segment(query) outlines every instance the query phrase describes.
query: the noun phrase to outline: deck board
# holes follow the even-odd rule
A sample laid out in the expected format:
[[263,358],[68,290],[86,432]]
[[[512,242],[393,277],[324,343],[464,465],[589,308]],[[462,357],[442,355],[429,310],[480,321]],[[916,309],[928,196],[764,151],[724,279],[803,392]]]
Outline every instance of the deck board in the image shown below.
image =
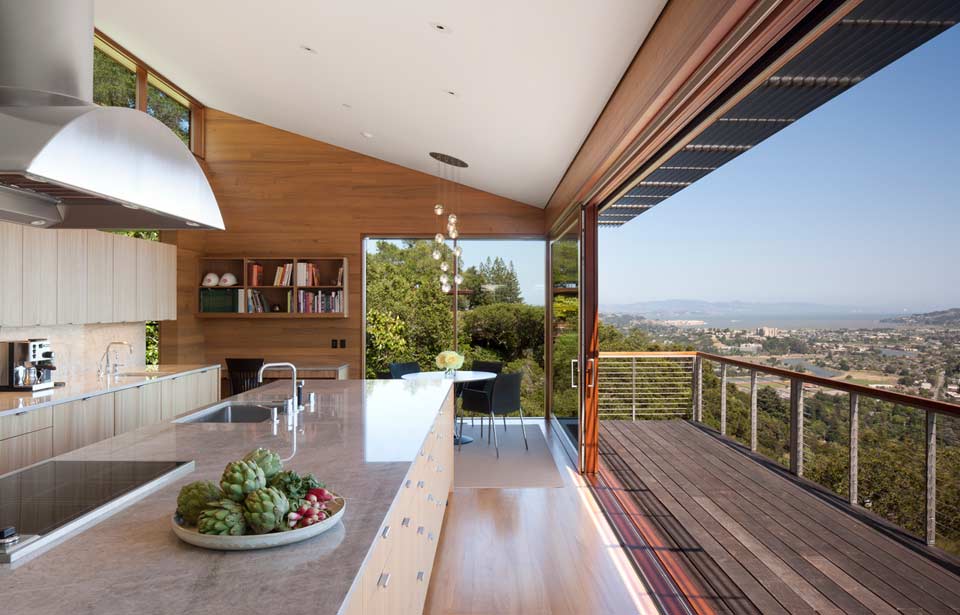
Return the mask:
[[954,561],[918,544],[909,544],[877,530],[865,513],[852,508],[847,511],[810,483],[788,476],[732,442],[685,421],[601,421],[600,444],[603,471],[622,487],[618,495],[654,525],[662,543],[683,546],[670,555],[683,561],[682,572],[691,575],[690,585],[718,594],[701,598],[718,612],[749,612],[747,603],[760,612],[831,612],[846,613],[901,612],[960,613],[960,581]]

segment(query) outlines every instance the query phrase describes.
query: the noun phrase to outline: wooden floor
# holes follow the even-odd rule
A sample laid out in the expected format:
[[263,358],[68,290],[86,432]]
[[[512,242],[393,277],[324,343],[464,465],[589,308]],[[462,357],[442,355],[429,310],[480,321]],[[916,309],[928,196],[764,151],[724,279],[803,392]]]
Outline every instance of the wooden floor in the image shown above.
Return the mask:
[[873,516],[849,507],[842,500],[772,467],[740,446],[683,420],[667,421],[602,421],[600,433],[601,476],[607,478],[625,509],[636,522],[665,566],[698,612],[755,613],[960,613],[960,569],[955,561],[904,537],[890,537]]
[[[486,615],[574,615],[655,613],[655,607],[584,482],[576,473],[555,434],[540,423],[564,482],[564,487],[511,489],[456,488],[449,504],[424,612],[429,614]],[[510,471],[506,466],[490,471]]]

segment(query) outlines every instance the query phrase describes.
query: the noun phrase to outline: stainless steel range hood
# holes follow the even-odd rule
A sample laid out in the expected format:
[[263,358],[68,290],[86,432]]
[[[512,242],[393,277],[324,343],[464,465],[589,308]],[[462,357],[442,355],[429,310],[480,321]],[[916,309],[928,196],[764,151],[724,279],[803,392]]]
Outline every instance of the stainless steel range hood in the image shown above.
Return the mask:
[[190,150],[164,125],[144,112],[123,108],[101,107],[92,103],[93,56],[93,0],[0,0],[0,220],[49,228],[150,229],[224,229],[223,221],[214,195],[203,172]]

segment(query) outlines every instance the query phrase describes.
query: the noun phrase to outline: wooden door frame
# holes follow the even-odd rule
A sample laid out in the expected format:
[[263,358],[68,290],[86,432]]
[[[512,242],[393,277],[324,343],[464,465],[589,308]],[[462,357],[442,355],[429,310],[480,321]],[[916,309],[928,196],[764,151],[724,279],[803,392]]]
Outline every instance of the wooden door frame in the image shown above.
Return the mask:
[[580,377],[581,393],[580,439],[579,446],[580,454],[579,465],[582,473],[591,474],[597,473],[599,428],[598,400],[599,340],[598,233],[599,205],[594,202],[581,207],[580,250],[580,318],[581,324],[580,337],[581,373]]

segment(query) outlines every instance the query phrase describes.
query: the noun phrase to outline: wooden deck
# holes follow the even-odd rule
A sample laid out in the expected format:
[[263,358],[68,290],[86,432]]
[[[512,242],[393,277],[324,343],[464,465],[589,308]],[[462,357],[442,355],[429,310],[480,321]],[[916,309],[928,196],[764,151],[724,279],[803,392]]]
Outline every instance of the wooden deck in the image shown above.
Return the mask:
[[845,502],[806,481],[795,478],[737,444],[685,421],[603,421],[600,430],[601,477],[613,490],[623,508],[696,611],[702,613],[960,613],[960,567],[955,560],[895,530],[872,515],[850,507]]

